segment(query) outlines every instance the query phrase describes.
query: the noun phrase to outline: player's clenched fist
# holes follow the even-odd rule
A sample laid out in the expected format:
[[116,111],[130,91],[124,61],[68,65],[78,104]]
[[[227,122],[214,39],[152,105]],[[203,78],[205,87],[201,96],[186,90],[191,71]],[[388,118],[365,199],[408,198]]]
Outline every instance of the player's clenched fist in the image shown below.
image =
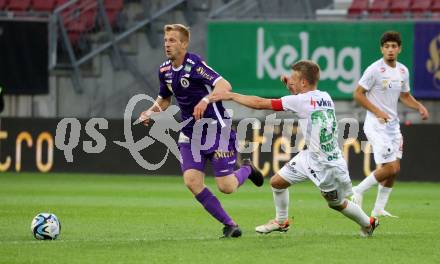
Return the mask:
[[204,97],[194,108],[193,115],[196,121],[202,118],[205,111],[208,105],[207,99],[206,101]]
[[281,75],[280,77],[280,81],[285,85],[287,86],[288,84],[288,76],[284,75]]
[[422,105],[420,105],[418,109],[420,115],[422,119],[423,120],[427,120],[429,117],[429,113],[427,109]]
[[148,126],[149,120],[150,120],[151,112],[150,110],[145,110],[147,111],[144,111],[140,114],[139,121],[142,122],[144,126]]

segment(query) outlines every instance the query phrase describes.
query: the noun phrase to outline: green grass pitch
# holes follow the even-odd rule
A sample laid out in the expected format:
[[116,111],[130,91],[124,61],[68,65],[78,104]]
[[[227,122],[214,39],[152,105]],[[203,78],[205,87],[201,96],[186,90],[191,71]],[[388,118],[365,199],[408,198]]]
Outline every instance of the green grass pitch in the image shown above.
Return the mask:
[[[207,178],[206,183],[220,199],[226,209],[242,228],[243,236],[237,239],[219,239],[222,226],[204,211],[183,184],[181,177],[160,177],[77,174],[63,174],[1,173],[0,178],[0,263],[251,263],[440,263],[440,184],[430,183],[407,183],[399,182],[393,192],[387,210],[401,217],[397,219],[381,219],[381,225],[371,239],[358,237],[358,226],[333,210],[328,209],[318,190],[310,183],[300,184],[290,189],[290,212],[295,222],[290,231],[284,234],[257,235],[254,231],[254,227],[267,221],[274,216],[271,190],[267,184],[258,189],[248,182],[232,195],[221,194],[216,188],[212,178]],[[38,241],[31,236],[30,227],[32,219],[38,212],[55,212],[62,224],[60,239],[53,241]],[[374,188],[365,197],[365,209],[370,212],[376,193]]]

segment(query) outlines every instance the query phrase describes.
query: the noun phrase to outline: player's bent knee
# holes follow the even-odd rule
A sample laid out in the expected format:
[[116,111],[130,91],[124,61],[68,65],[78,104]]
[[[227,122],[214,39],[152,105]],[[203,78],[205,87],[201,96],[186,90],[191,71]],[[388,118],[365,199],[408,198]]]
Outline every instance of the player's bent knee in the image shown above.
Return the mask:
[[283,179],[280,175],[276,174],[271,178],[270,183],[271,187],[277,189],[285,189],[289,187],[290,185],[287,181]]
[[400,164],[398,163],[390,163],[386,165],[387,167],[388,173],[391,175],[389,176],[394,176],[398,174],[400,171]]
[[327,192],[321,191],[321,193],[323,197],[327,202],[329,207],[332,209],[340,211],[344,209],[345,207],[345,199],[342,199],[339,195],[337,190],[332,190],[334,191],[329,191]]
[[231,185],[219,185],[218,188],[222,193],[229,194],[233,193],[236,189],[236,187]]
[[329,208],[333,209],[337,211],[341,211],[346,208],[346,204],[344,202],[343,200],[343,202],[339,202],[335,203],[329,202],[328,203]]
[[203,174],[189,172],[185,172],[184,175],[184,183],[190,191],[196,194],[201,191],[204,187],[204,185]]

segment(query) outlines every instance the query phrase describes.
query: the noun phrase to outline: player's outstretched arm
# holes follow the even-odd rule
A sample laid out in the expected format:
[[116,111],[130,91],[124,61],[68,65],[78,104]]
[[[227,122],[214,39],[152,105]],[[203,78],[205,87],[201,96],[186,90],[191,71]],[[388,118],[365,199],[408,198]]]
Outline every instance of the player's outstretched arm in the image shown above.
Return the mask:
[[151,114],[155,112],[165,111],[169,106],[171,103],[171,96],[167,98],[163,98],[159,96],[159,97],[156,98],[155,102],[148,110],[144,111],[140,114],[139,121],[140,121],[146,126],[148,125],[150,118]]
[[263,109],[272,110],[272,106],[271,99],[267,99],[256,96],[249,96],[236,93],[229,93],[230,100],[232,100],[238,103],[253,109],[258,109],[262,110]]
[[405,105],[410,108],[417,110],[420,114],[420,115],[423,120],[427,120],[429,118],[429,114],[428,110],[424,107],[424,105],[419,102],[408,92],[401,92],[400,97],[400,101]]
[[382,111],[369,101],[365,94],[366,92],[366,88],[365,90],[362,86],[358,86],[355,91],[353,95],[354,100],[358,103],[363,107],[371,112],[376,115],[376,117],[384,122],[385,122],[389,121],[390,117],[386,113]]

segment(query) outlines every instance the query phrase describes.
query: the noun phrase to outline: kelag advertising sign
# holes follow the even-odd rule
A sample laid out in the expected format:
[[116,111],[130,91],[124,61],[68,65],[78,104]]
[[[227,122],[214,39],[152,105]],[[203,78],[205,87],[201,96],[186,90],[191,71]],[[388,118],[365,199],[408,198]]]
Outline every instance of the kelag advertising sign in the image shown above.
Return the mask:
[[246,94],[251,94],[266,97],[279,97],[287,94],[287,90],[282,87],[278,81],[281,74],[290,74],[290,66],[293,62],[303,59],[309,59],[318,63],[322,69],[319,89],[328,91],[334,99],[352,99],[352,94],[364,70],[372,63],[381,57],[380,48],[380,38],[383,32],[390,30],[395,30],[401,32],[404,49],[398,60],[403,63],[413,72],[413,49],[414,23],[385,23],[381,22],[359,23],[351,21],[345,22],[211,22],[208,27],[208,43],[207,58],[208,64],[230,81],[235,91]]
[[231,82],[234,90],[241,93],[257,95],[265,97],[279,97],[288,93],[278,82],[280,74],[289,74],[291,64],[301,59],[309,59],[317,62],[322,70],[319,88],[329,92],[334,99],[352,99],[352,94],[364,70],[372,63],[381,57],[379,40],[383,32],[390,30],[398,31],[402,34],[403,48],[398,60],[407,66],[410,72],[412,94],[419,98],[430,99],[440,98],[440,22],[351,22],[211,22],[208,27],[208,41],[207,60],[210,65]]

